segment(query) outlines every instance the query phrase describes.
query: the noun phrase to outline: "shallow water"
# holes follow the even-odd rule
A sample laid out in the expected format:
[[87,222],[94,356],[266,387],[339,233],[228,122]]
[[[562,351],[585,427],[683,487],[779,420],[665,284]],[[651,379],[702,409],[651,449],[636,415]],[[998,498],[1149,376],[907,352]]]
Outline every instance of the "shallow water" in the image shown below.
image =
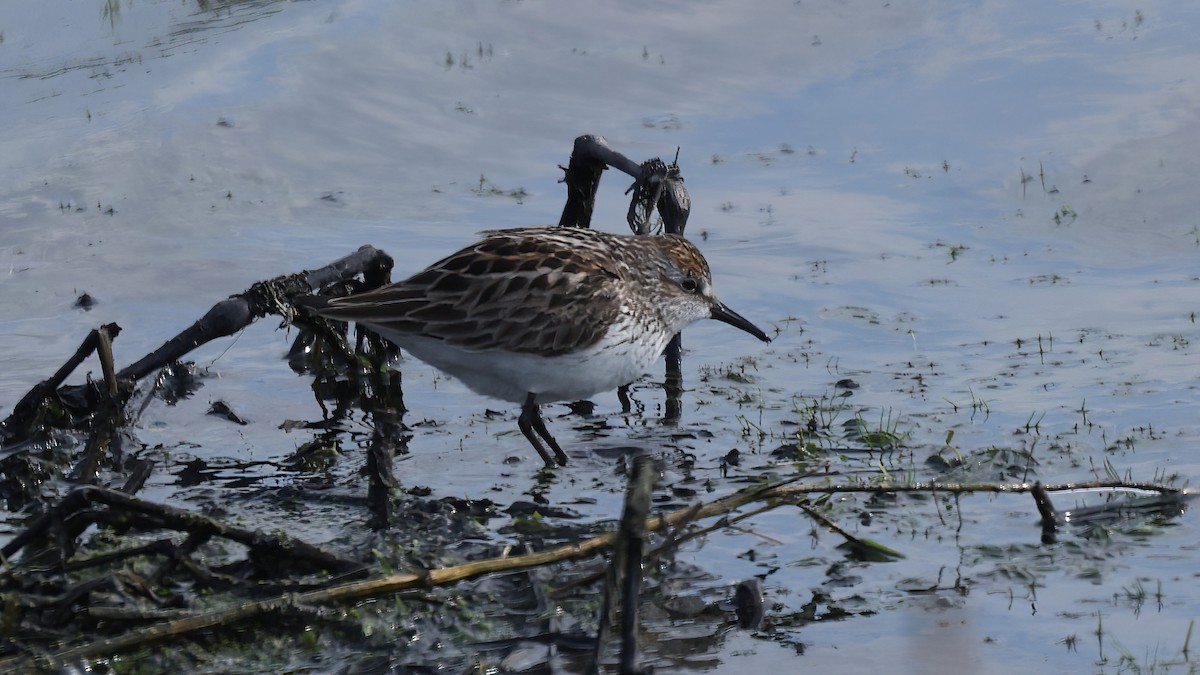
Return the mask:
[[[392,253],[400,276],[460,246],[480,229],[556,223],[565,193],[557,181],[576,135],[596,132],[634,160],[679,155],[693,204],[689,233],[708,255],[722,300],[780,336],[768,347],[714,323],[686,334],[684,417],[676,428],[660,425],[664,395],[652,381],[634,390],[644,414],[621,415],[615,395],[596,397],[603,436],[559,406],[546,416],[573,459],[545,495],[553,502],[588,497],[587,517],[616,517],[623,483],[613,470],[613,448],[676,445],[697,456],[698,476],[719,481],[718,459],[737,446],[759,465],[793,430],[804,402],[834,394],[842,378],[858,382],[841,419],[896,420],[910,451],[881,461],[888,471],[921,476],[923,459],[950,443],[964,454],[992,447],[1030,451],[1047,482],[1103,478],[1105,466],[1138,480],[1200,474],[1196,405],[1200,235],[1195,218],[1200,129],[1200,8],[1177,1],[1132,8],[1119,3],[946,3],[660,4],[378,2],[76,3],[17,0],[0,13],[0,271],[0,414],[59,365],[93,326],[114,320],[126,329],[115,344],[119,363],[137,359],[204,313],[214,302],[271,276],[319,266],[368,242]],[[729,633],[706,653],[708,666],[730,673],[761,665],[841,672],[887,665],[892,671],[1113,672],[1132,666],[1187,669],[1189,656],[1179,653],[1200,602],[1194,581],[1197,534],[1192,513],[1102,543],[1069,536],[1056,547],[1039,546],[1035,509],[1026,497],[963,497],[961,532],[917,537],[938,520],[931,504],[893,508],[860,533],[908,554],[891,564],[848,563],[858,581],[839,588],[826,573],[838,539],[827,533],[813,541],[802,515],[778,512],[753,522],[777,544],[742,533],[715,535],[685,555],[726,582],[762,573],[776,615],[799,610],[819,585],[840,605],[876,612],[760,634]],[[294,376],[281,358],[290,336],[261,324],[193,355],[211,375],[194,397],[175,406],[151,405],[137,423],[136,438],[168,461],[279,461],[312,437],[278,429],[286,420],[319,418],[307,379]],[[512,501],[531,489],[535,465],[509,411],[418,364],[405,363],[405,399],[416,434],[397,469],[403,483],[445,494]],[[144,496],[182,502],[227,490],[243,496],[303,478],[262,463],[195,487],[160,471]],[[624,231],[624,176],[606,174],[595,225]],[[310,514],[294,533],[319,541],[340,537],[346,513]],[[939,577],[968,577],[971,593],[910,591]],[[203,414],[219,398],[252,422],[235,428]],[[90,313],[71,307],[84,290],[99,301]],[[351,485],[356,467],[344,460],[334,477]],[[748,374],[745,382],[720,377],[729,368]]]

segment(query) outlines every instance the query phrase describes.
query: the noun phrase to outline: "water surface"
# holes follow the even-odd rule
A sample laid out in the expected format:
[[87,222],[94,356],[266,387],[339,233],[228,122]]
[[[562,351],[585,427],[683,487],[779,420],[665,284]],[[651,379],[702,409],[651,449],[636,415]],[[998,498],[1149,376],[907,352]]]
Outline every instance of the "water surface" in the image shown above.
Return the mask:
[[[556,223],[565,192],[557,182],[575,136],[595,132],[635,160],[678,155],[694,204],[688,232],[708,255],[722,299],[779,335],[768,347],[714,323],[689,332],[683,420],[675,428],[660,425],[663,395],[652,378],[633,392],[644,414],[622,415],[614,395],[595,398],[609,430],[598,438],[560,407],[546,414],[573,460],[545,495],[552,501],[588,497],[588,517],[615,517],[622,485],[607,448],[676,445],[697,457],[698,475],[718,477],[718,459],[735,446],[765,467],[769,450],[791,439],[805,402],[833,396],[839,379],[858,383],[843,415],[897,421],[909,450],[881,464],[900,478],[923,475],[925,458],[950,443],[963,454],[995,448],[1033,453],[1041,480],[1089,480],[1111,471],[1140,480],[1200,474],[1196,406],[1200,236],[1194,178],[1200,168],[1200,57],[1194,41],[1200,10],[1185,1],[1132,7],[1119,3],[673,3],[413,2],[75,3],[14,0],[0,14],[0,270],[0,414],[58,366],[95,324],[119,322],[118,362],[134,361],[201,315],[213,303],[262,279],[323,264],[368,242],[390,252],[403,275],[470,241],[479,229]],[[1018,496],[962,499],[963,526],[950,535],[934,527],[936,507],[911,504],[858,527],[850,505],[841,524],[908,554],[897,564],[848,563],[853,583],[837,584],[826,569],[839,542],[794,513],[768,515],[754,525],[778,544],[740,532],[715,536],[684,554],[725,583],[763,573],[774,615],[798,611],[816,591],[873,614],[783,628],[772,634],[729,633],[706,652],[707,666],[729,673],[760,665],[827,671],[1115,672],[1132,666],[1187,669],[1181,650],[1195,614],[1196,527],[1190,512],[1139,537],[1122,530],[1105,543],[1072,536],[1056,547],[1040,546],[1033,504]],[[166,447],[162,460],[278,461],[310,437],[278,429],[287,420],[320,417],[308,386],[281,360],[290,336],[265,324],[197,351],[194,360],[212,376],[191,400],[148,408],[133,431],[146,448]],[[445,494],[513,501],[531,488],[535,464],[509,410],[416,363],[404,363],[407,420],[415,429],[401,480]],[[299,479],[265,464],[202,486],[182,486],[163,471],[145,496],[184,503],[212,490],[247,495]],[[627,179],[611,171],[602,184],[596,226],[623,231]],[[335,538],[347,513],[312,514],[293,531],[317,541]],[[226,400],[252,423],[235,429],[203,414],[214,399]],[[972,592],[912,592],[962,577]],[[84,290],[100,302],[90,313],[72,307]],[[356,468],[347,460],[335,479],[353,486]]]

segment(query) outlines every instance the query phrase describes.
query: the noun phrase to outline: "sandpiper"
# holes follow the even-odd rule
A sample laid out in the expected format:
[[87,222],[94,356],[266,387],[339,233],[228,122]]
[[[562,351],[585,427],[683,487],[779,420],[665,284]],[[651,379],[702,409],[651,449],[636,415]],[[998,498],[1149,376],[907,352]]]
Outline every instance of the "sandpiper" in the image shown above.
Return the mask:
[[713,293],[709,265],[695,246],[681,237],[616,235],[582,228],[540,227],[485,232],[485,238],[435,263],[410,278],[366,293],[330,300],[319,297],[304,298],[299,304],[324,317],[364,325],[419,359],[462,381],[476,393],[522,404],[518,427],[547,465],[566,464],[568,458],[546,427],[539,408],[542,403],[579,400],[635,381],[660,356],[672,336],[699,319],[715,318],[769,343],[765,332],[720,302]]

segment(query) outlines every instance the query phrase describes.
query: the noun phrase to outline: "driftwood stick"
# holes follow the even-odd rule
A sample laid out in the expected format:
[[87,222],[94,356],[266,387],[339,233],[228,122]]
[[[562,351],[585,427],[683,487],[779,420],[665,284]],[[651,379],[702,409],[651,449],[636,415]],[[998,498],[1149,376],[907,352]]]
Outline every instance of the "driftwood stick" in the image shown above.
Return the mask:
[[[604,170],[611,166],[634,178],[636,183],[630,189],[636,192],[630,207],[629,223],[632,230],[640,234],[649,233],[649,213],[658,199],[667,176],[666,165],[656,158],[640,165],[611,148],[602,136],[585,135],[576,137],[568,167],[561,167],[565,173],[563,180],[567,187],[567,199],[559,222],[559,226],[580,227],[585,228],[590,227],[599,181]],[[662,166],[661,176],[656,176],[656,168]],[[644,215],[644,222],[638,221]]]
[[112,347],[112,341],[117,331],[113,331],[108,327],[114,324],[109,324],[96,331],[97,341],[97,355],[100,361],[103,377],[107,388],[107,392],[110,397],[115,397],[118,392],[118,381],[115,374],[114,358]]
[[[90,355],[99,349],[102,342],[108,345],[107,351],[111,359],[111,340],[119,334],[122,329],[116,323],[109,323],[91,331],[74,353],[51,377],[37,384],[14,406],[13,411],[0,426],[0,432],[6,441],[26,438],[39,417],[39,412],[44,401],[59,388],[69,375]],[[109,383],[110,391],[114,394],[113,383]]]
[[641,173],[642,167],[619,152],[612,149],[603,136],[593,135],[583,135],[575,139],[572,156],[576,156],[601,162],[619,170],[636,179]]
[[172,362],[211,340],[230,335],[250,324],[254,317],[245,298],[232,297],[216,303],[204,316],[189,327],[165,343],[158,349],[120,371],[119,376],[123,379],[138,380]]
[[394,263],[391,257],[382,251],[370,245],[364,245],[354,252],[319,269],[302,272],[309,289],[317,290],[332,283],[349,279],[362,274],[370,287],[387,284]]
[[334,281],[350,278],[359,274],[366,276],[378,275],[381,270],[391,271],[392,259],[372,246],[363,246],[359,250],[320,269],[282,276],[255,284],[242,293],[218,302],[202,318],[151,353],[117,373],[120,379],[138,380],[212,340],[234,334],[256,319],[270,313],[283,314],[286,299],[316,290]]
[[597,190],[602,173],[607,168],[607,162],[598,155],[601,148],[608,153],[613,153],[602,137],[590,136],[581,136],[576,139],[568,166],[562,167],[564,174],[562,181],[567,187],[567,199],[558,226],[590,228]]

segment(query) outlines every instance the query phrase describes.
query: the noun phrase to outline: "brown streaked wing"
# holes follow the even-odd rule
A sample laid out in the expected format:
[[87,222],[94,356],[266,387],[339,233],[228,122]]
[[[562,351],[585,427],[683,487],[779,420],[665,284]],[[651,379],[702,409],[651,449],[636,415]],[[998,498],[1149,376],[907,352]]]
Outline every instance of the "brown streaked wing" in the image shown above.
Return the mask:
[[524,353],[561,354],[588,347],[601,339],[618,312],[617,274],[583,247],[571,249],[569,237],[532,237],[500,231],[440,261],[412,277],[373,291],[332,301],[321,313],[331,318],[359,322],[386,330],[435,338],[472,350],[500,350]]

